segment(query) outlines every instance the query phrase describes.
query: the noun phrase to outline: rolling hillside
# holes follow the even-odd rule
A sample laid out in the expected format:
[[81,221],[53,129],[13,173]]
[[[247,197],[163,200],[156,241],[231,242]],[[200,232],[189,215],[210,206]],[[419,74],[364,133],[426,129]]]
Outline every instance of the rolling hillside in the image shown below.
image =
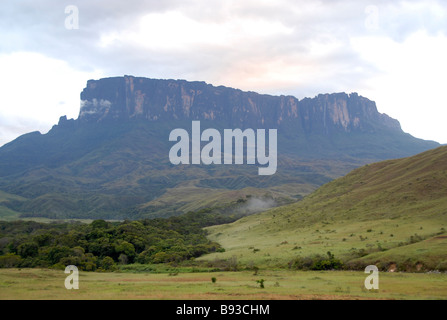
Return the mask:
[[326,255],[328,251],[345,262],[347,266],[360,269],[369,264],[375,264],[385,270],[427,270],[447,268],[447,236],[445,232],[447,228],[447,145],[411,157],[374,163],[354,170],[347,175],[326,184],[299,202],[243,218],[233,223],[208,228],[210,239],[217,241],[226,249],[225,253],[208,255],[203,259],[227,258],[236,256],[240,262],[248,265],[293,266],[297,260],[315,255]]

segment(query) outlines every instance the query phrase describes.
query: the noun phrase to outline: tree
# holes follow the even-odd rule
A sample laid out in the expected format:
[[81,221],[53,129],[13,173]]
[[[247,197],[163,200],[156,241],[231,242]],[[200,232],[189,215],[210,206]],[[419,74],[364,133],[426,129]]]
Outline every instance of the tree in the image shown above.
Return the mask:
[[94,229],[105,229],[109,227],[109,224],[105,220],[99,219],[91,222],[90,226]]
[[123,253],[127,258],[127,261],[131,263],[133,260],[136,254],[134,246],[130,243],[126,241],[122,241],[121,239],[115,246],[115,251],[120,257]]
[[157,253],[153,256],[153,263],[163,263],[168,261],[169,255],[165,252],[162,251]]
[[118,259],[119,263],[124,265],[127,264],[128,264],[128,257],[127,255],[122,253],[122,255],[121,253]]
[[39,247],[47,246],[51,244],[51,243],[54,239],[54,236],[48,232],[43,234],[37,235],[33,237],[33,241],[35,241]]
[[49,248],[47,259],[51,264],[55,264],[59,262],[62,258],[71,256],[71,250],[69,247],[65,246],[54,246]]
[[32,257],[34,257],[38,255],[38,245],[34,242],[26,242],[21,244],[17,247],[17,251],[19,255],[23,258]]
[[[100,238],[89,242],[88,245],[88,251],[99,257],[112,256],[115,252],[115,246],[110,242],[109,238]],[[116,258],[118,255],[117,253]]]
[[116,269],[115,263],[113,259],[111,257],[107,256],[101,260],[100,266],[102,269],[112,271]]

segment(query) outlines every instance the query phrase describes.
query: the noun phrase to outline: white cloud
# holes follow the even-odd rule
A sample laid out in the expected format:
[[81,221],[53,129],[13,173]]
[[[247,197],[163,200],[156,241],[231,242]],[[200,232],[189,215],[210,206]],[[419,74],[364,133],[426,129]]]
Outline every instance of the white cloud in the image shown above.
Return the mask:
[[101,77],[99,72],[88,73],[79,71],[72,68],[64,61],[48,58],[38,53],[28,52],[18,52],[16,53],[0,55],[0,70],[2,70],[2,77],[0,77],[0,86],[2,90],[2,102],[0,106],[0,113],[2,120],[2,132],[0,138],[0,146],[12,139],[13,134],[21,134],[32,131],[46,132],[57,122],[60,116],[65,115],[69,118],[77,118],[80,105],[80,93],[85,86],[87,79]]
[[169,11],[162,13],[152,13],[142,16],[139,20],[137,28],[130,30],[115,31],[101,35],[100,46],[105,47],[122,44],[131,44],[138,47],[144,47],[152,49],[191,50],[197,45],[216,46],[220,46],[227,49],[234,45],[240,44],[247,39],[254,38],[262,39],[280,34],[289,34],[293,31],[278,21],[270,21],[266,19],[246,19],[237,18],[218,23],[207,21],[202,21],[193,19],[178,11]]
[[445,130],[445,119],[447,119],[447,105],[445,97],[445,79],[447,72],[447,65],[444,60],[447,55],[447,36],[440,34],[431,36],[422,30],[411,35],[404,42],[397,42],[385,37],[367,37],[352,39],[353,48],[359,52],[364,59],[376,66],[380,73],[366,81],[367,87],[363,88],[364,95],[371,97],[376,101],[380,111],[385,112],[399,120],[404,130],[418,137],[428,139],[436,139],[443,143],[447,143],[447,130]]

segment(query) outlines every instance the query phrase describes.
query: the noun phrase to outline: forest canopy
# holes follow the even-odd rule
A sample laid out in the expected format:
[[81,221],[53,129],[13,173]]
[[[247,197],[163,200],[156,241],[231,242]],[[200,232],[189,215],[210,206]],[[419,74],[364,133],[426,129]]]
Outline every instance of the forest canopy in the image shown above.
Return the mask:
[[207,239],[203,227],[233,221],[234,217],[225,216],[213,213],[208,209],[203,210],[165,219],[150,219],[134,221],[110,222],[103,220],[95,220],[88,224],[79,222],[62,222],[42,223],[31,221],[16,221],[10,222],[0,221],[0,267],[45,267],[64,268],[68,265],[75,265],[81,270],[89,271],[114,270],[117,264],[128,264],[139,263],[143,264],[174,263],[189,260],[200,256],[204,254],[223,250],[220,245]]

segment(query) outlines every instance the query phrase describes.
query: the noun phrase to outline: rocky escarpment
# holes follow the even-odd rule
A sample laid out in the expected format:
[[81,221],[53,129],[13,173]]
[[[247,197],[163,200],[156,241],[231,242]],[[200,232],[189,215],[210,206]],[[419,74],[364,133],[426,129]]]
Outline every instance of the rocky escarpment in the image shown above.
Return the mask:
[[86,123],[121,120],[144,119],[149,121],[192,120],[215,120],[232,127],[265,127],[274,128],[293,125],[297,133],[307,133],[307,134],[357,131],[364,132],[372,132],[383,129],[400,130],[400,126],[398,121],[378,112],[374,102],[355,93],[320,94],[316,97],[299,100],[292,96],[274,96],[248,92],[222,86],[216,87],[204,82],[190,82],[182,80],[161,80],[126,76],[95,80],[89,80],[86,87],[81,94],[81,106],[79,117],[80,123]]

